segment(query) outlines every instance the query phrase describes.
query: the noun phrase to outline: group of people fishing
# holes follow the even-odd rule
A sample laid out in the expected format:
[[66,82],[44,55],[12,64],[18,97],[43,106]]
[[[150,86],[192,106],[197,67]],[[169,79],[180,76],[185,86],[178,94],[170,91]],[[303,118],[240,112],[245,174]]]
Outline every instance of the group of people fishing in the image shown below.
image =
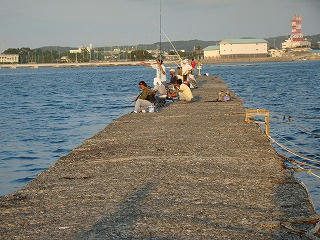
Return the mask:
[[149,109],[154,109],[154,106],[164,106],[167,99],[179,99],[183,103],[189,103],[193,98],[190,88],[197,88],[197,84],[193,72],[196,66],[196,63],[193,58],[190,64],[188,59],[181,60],[181,66],[178,66],[176,70],[172,68],[169,72],[170,74],[170,80],[171,81],[167,82],[166,70],[162,59],[158,59],[155,63],[151,63],[141,62],[141,65],[149,66],[156,70],[156,76],[154,79],[154,87],[152,88],[147,85],[145,81],[140,81],[139,86],[142,91],[135,100],[135,108],[133,112],[138,113],[140,112],[145,113]]

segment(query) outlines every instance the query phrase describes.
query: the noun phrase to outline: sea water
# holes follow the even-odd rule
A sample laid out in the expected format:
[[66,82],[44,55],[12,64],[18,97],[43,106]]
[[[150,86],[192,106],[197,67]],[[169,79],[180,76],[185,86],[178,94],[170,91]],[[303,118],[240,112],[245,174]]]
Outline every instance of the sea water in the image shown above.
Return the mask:
[[[317,212],[320,213],[320,61],[302,61],[300,62],[252,63],[226,64],[214,64],[205,66],[203,70],[211,75],[220,76],[228,85],[243,101],[244,106],[251,109],[266,109],[270,111],[271,117],[271,136],[279,143],[289,149],[290,152],[284,150],[275,144],[273,144],[278,153],[293,160],[307,164],[301,166],[319,176],[319,178],[308,174],[307,172],[298,168],[290,162],[286,162],[287,166],[295,170],[295,176],[306,185],[312,197]],[[211,96],[215,99],[219,96]]]
[[42,171],[53,165],[60,157],[68,154],[71,150],[102,129],[114,119],[133,110],[133,101],[139,92],[138,81],[145,80],[150,84],[147,80],[153,79],[154,71],[145,67],[98,67],[94,68],[40,68],[36,69],[18,68],[14,70],[0,69],[0,184],[0,196],[10,193],[20,188],[33,179]]
[[[50,167],[62,156],[66,155],[75,147],[79,145],[86,139],[101,130],[114,119],[133,110],[132,100],[138,95],[138,82],[144,80],[151,86],[155,73],[151,68],[132,66],[120,67],[70,68],[40,68],[36,69],[18,68],[14,70],[0,69],[0,195],[8,194],[20,188],[33,179],[42,171]],[[282,144],[295,144],[293,148],[302,147],[304,155],[319,160],[320,150],[319,144],[320,126],[320,61],[310,62],[299,62],[240,64],[220,64],[204,65],[202,71],[214,75],[220,76],[239,97],[243,100],[246,107],[251,108],[268,109],[272,113],[271,124],[271,135]],[[312,196],[318,212],[320,212],[320,179],[310,176],[304,172],[300,172],[295,175],[306,184]],[[296,157],[284,152],[275,146],[280,153],[292,158]],[[312,168],[314,173],[320,175],[319,170]],[[219,96],[211,96],[214,101]],[[316,163],[309,163],[316,167]],[[291,122],[287,121],[289,115]]]

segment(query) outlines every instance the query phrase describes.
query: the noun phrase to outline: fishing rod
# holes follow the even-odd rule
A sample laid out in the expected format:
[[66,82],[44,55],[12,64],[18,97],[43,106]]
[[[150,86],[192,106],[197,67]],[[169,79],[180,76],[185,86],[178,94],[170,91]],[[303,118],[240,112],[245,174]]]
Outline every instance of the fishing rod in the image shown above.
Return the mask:
[[[162,0],[160,0],[160,30],[159,28],[160,34],[160,43],[159,48],[160,54],[159,59],[162,60],[162,54],[161,56],[162,48],[162,33],[163,33],[173,48],[175,52],[179,58],[180,62],[182,60],[180,55],[175,47],[172,42],[164,31],[163,32],[162,25]],[[178,67],[180,65],[175,61],[173,62],[175,62]]]
[[160,54],[159,52],[160,56],[159,57],[160,61],[162,60],[161,53],[162,48],[162,44],[161,40],[163,39],[161,39],[162,33],[162,26],[161,28],[162,20],[162,0],[160,0],[160,29],[159,27],[160,35],[160,44],[159,48]]
[[163,30],[162,31],[163,33],[173,48],[176,54],[178,55],[180,61],[181,60],[182,60],[180,55],[175,47],[172,42]]

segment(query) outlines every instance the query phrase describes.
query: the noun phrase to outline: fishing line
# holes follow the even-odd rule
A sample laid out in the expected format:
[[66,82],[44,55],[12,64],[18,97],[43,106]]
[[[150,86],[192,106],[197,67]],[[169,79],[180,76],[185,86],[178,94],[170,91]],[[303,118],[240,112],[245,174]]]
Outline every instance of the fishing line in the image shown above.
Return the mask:
[[180,55],[179,54],[177,50],[169,38],[163,30],[162,31],[163,33],[173,48],[175,52],[178,56],[180,61],[182,60]]
[[[180,55],[175,47],[172,42],[164,31],[163,32],[162,25],[162,0],[160,0],[160,31],[159,29],[160,33],[160,40],[159,45],[160,57],[160,61],[162,58],[162,54],[161,56],[162,48],[162,32],[167,39],[173,48],[176,54],[179,58],[180,62],[182,60]],[[177,66],[181,66],[175,61],[174,61]]]
[[162,59],[161,54],[162,47],[162,43],[161,41],[162,31],[161,33],[162,29],[161,25],[162,23],[162,0],[160,0],[160,29],[159,27],[160,33],[160,45],[159,47],[160,55],[159,57],[161,62]]

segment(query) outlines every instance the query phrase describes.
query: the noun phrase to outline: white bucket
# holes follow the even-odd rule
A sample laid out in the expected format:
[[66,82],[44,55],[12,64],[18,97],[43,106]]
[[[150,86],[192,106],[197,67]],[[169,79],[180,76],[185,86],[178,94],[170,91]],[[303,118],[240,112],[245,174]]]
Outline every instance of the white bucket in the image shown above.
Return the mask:
[[148,107],[148,112],[151,112],[149,113],[154,112],[155,108],[155,106],[153,104]]

